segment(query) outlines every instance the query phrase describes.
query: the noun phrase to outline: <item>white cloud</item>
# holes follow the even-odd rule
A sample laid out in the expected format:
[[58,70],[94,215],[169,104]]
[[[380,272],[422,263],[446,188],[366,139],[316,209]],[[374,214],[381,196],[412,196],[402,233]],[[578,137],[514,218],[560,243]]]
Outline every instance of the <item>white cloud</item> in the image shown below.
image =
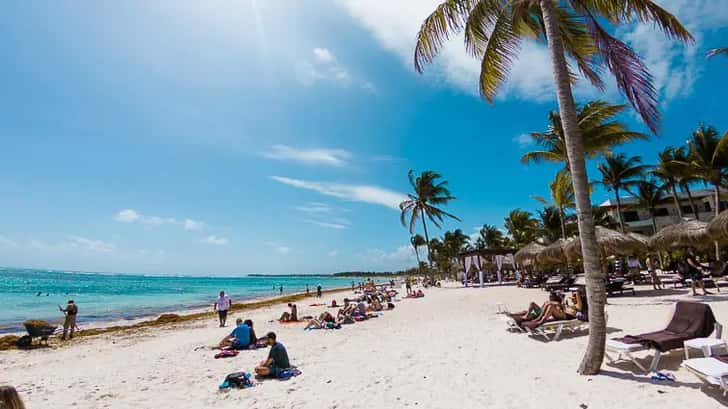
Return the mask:
[[326,254],[330,257],[336,257],[338,255],[338,251],[337,250],[333,250],[331,251]]
[[291,249],[290,247],[273,242],[266,242],[265,244],[270,247],[275,251],[280,254],[284,255],[290,253]]
[[176,225],[182,226],[185,230],[196,231],[204,229],[206,225],[204,222],[187,218],[180,220],[170,217],[150,216],[144,215],[133,209],[125,209],[118,212],[114,217],[115,220],[122,223],[138,223],[150,226]]
[[341,220],[334,221],[328,222],[330,221],[309,220],[305,220],[305,222],[316,225],[322,227],[330,228],[335,229],[346,229],[350,227],[350,224]]
[[328,49],[324,48],[314,48],[313,52],[315,56],[317,61],[324,64],[329,64],[334,63],[335,59],[333,55]]
[[280,183],[299,188],[315,191],[325,195],[347,200],[382,205],[397,210],[399,209],[399,204],[407,198],[404,194],[394,191],[376,186],[364,185],[356,185],[322,182],[310,181],[278,176],[271,176],[272,179]]
[[532,143],[532,139],[529,134],[524,133],[516,136],[512,138],[512,141],[517,144],[520,148],[525,148],[531,145]]
[[211,235],[204,238],[202,242],[213,245],[222,246],[226,245],[230,242],[227,238],[215,236],[216,235]]
[[110,253],[115,252],[116,248],[115,244],[95,239],[90,239],[78,236],[68,236],[67,239],[58,244],[58,248],[65,249],[78,250],[84,253]]
[[376,93],[376,88],[371,82],[364,80],[359,80],[353,81],[348,69],[340,63],[334,55],[328,48],[313,48],[313,62],[306,60],[297,61],[294,67],[295,76],[300,83],[305,86],[312,86],[319,82],[328,81],[340,84],[346,86],[353,82],[366,91],[372,93]]
[[325,148],[305,149],[300,149],[285,145],[278,144],[272,146],[270,150],[266,152],[262,152],[261,155],[270,159],[285,161],[291,161],[314,165],[326,165],[338,167],[344,166],[352,156],[350,152],[342,149],[329,149]]
[[[635,24],[625,29],[620,29],[618,36],[630,43],[645,60],[652,71],[656,87],[660,92],[662,101],[690,93],[700,70],[697,64],[704,59],[694,56],[695,50],[700,48],[703,32],[726,26],[728,22],[728,8],[724,2],[711,0],[661,0],[660,5],[679,17],[696,38],[696,47],[686,48],[656,31],[651,25]],[[396,1],[336,0],[357,21],[371,32],[373,36],[382,46],[398,55],[406,67],[413,70],[413,57],[416,35],[423,20],[440,4],[442,0],[400,0]],[[555,99],[549,53],[543,45],[532,42],[524,42],[500,97],[512,97],[536,101],[550,101]],[[426,69],[428,74],[447,84],[474,95],[478,93],[479,62],[466,53],[461,34],[447,41],[433,65]],[[575,94],[582,98],[604,95],[581,80],[575,88]],[[606,93],[610,98],[616,95],[616,88],[609,75],[605,75],[607,87]]]
[[310,202],[301,206],[297,206],[296,209],[302,212],[312,214],[331,213],[334,209],[329,205],[325,203],[317,202]]
[[135,210],[131,209],[125,209],[118,212],[115,216],[115,220],[125,223],[132,223],[139,220],[140,216]]
[[184,222],[184,229],[187,230],[192,231],[196,231],[204,229],[205,225],[205,223],[200,221],[196,221],[191,219],[185,219]]

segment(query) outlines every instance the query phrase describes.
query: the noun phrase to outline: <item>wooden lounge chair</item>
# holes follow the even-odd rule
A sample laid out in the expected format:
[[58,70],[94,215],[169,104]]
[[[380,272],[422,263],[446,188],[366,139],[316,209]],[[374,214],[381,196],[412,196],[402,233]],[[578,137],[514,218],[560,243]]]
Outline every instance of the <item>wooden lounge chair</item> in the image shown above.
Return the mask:
[[[677,302],[673,317],[665,330],[631,336],[620,339],[611,339],[606,341],[606,357],[612,363],[622,360],[628,360],[635,364],[640,370],[647,372],[653,372],[657,370],[662,352],[663,353],[673,349],[683,348],[683,341],[699,338],[706,338],[712,333],[719,339],[722,333],[722,326],[716,322],[709,305],[695,302]],[[652,349],[655,351],[650,367],[646,368],[636,360],[632,353],[640,351],[647,351]],[[611,357],[610,353],[617,354],[616,358]]]
[[724,396],[728,395],[728,363],[724,362],[719,359],[712,357],[708,357],[704,358],[695,358],[686,360],[680,365],[703,381],[707,386],[719,386],[722,390]]

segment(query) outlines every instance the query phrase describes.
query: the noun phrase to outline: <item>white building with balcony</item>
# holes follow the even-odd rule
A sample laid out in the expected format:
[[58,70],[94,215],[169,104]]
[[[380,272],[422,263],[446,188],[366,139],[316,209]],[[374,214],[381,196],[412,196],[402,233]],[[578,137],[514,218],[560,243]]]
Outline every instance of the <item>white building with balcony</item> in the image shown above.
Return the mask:
[[[640,233],[649,236],[654,234],[651,216],[647,209],[641,209],[636,206],[637,200],[631,196],[620,197],[622,211],[622,215],[625,226],[625,231]],[[697,219],[703,221],[709,221],[715,216],[715,194],[713,189],[703,189],[690,192],[697,210]],[[672,195],[668,193],[664,197],[656,209],[655,220],[658,231],[667,226],[681,221]],[[678,196],[682,212],[683,220],[695,220],[696,216],[691,207],[688,195],[679,191]],[[610,199],[600,204],[600,207],[606,207],[610,216],[618,222],[618,216],[615,199]],[[722,194],[721,209],[728,209],[728,203],[726,199],[728,192]]]

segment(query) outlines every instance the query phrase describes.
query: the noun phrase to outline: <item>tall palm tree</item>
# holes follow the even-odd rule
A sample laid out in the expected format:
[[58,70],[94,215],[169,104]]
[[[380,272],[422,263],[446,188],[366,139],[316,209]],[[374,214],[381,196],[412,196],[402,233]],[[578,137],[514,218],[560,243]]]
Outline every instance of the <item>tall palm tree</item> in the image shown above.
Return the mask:
[[547,206],[537,212],[540,220],[538,220],[538,233],[542,239],[548,243],[552,243],[556,241],[560,238],[565,238],[565,224],[562,220],[560,212],[558,208],[551,206]]
[[656,92],[651,82],[651,75],[636,53],[626,44],[611,35],[602,23],[609,20],[610,27],[635,21],[653,22],[669,36],[684,41],[692,41],[692,36],[674,16],[650,0],[572,0],[565,2],[554,0],[445,0],[424,21],[418,34],[414,57],[415,68],[421,72],[424,64],[432,62],[447,39],[457,33],[463,32],[467,52],[481,60],[480,89],[481,95],[492,102],[506,79],[509,69],[519,50],[523,38],[545,42],[549,49],[560,115],[563,128],[569,165],[573,179],[589,304],[589,343],[579,369],[582,374],[597,374],[603,361],[606,338],[606,319],[604,313],[606,294],[600,263],[592,215],[585,161],[584,141],[578,125],[578,116],[571,88],[574,77],[567,56],[576,64],[583,75],[601,90],[605,86],[600,77],[600,68],[606,66],[614,75],[618,87],[636,109],[653,133],[658,129],[659,117]]
[[696,131],[693,132],[692,138],[689,142],[690,149],[688,157],[695,176],[699,177],[705,184],[712,184],[715,192],[715,215],[717,216],[721,209],[720,188],[721,181],[726,175],[726,168],[728,168],[728,132],[720,138],[718,131],[714,127],[701,124]]
[[[436,227],[440,228],[445,216],[460,221],[459,218],[443,210],[439,206],[443,206],[455,199],[451,194],[447,186],[447,181],[437,181],[442,177],[439,173],[432,171],[425,171],[415,178],[414,170],[408,171],[408,178],[414,192],[408,194],[408,199],[400,203],[401,216],[400,219],[402,225],[409,228],[410,234],[414,233],[415,225],[418,219],[421,219],[424,235],[428,248],[428,260],[432,265],[432,258],[430,254],[430,242],[425,218],[430,220]],[[406,221],[409,214],[409,222]]]
[[416,255],[417,262],[418,268],[419,270],[420,262],[421,264],[418,249],[422,246],[428,245],[427,244],[427,242],[423,236],[419,234],[414,234],[416,235],[411,236],[410,241]]
[[[626,105],[615,105],[600,101],[592,101],[582,106],[577,106],[577,124],[582,134],[585,158],[590,159],[607,152],[619,144],[639,139],[647,139],[649,135],[628,130],[626,125],[614,119],[615,116],[621,113],[626,109]],[[567,154],[566,142],[559,112],[551,111],[549,115],[549,126],[545,132],[535,132],[530,134],[533,142],[542,149],[528,152],[522,156],[521,163],[528,163],[545,161],[563,164],[565,168],[569,169]]]
[[627,189],[636,184],[637,179],[643,175],[647,167],[641,164],[641,159],[639,156],[627,157],[623,154],[610,154],[605,156],[605,162],[598,165],[598,169],[603,177],[600,183],[610,190],[614,191],[615,195],[620,231],[624,234],[624,223],[621,210],[622,210],[620,194],[620,189]]
[[657,184],[652,180],[639,180],[634,183],[632,187],[628,189],[634,196],[637,200],[636,207],[646,210],[649,212],[651,218],[653,230],[653,234],[657,232],[656,217],[656,210],[657,206],[661,201],[667,186],[663,185],[661,186]]
[[682,210],[677,193],[678,179],[678,175],[680,164],[674,161],[677,148],[671,146],[666,148],[658,154],[658,162],[651,172],[652,175],[660,179],[663,183],[665,187],[669,189],[678,213],[679,221],[683,218]]
[[479,236],[477,239],[475,244],[477,249],[487,249],[503,248],[505,243],[503,233],[500,229],[492,225],[486,224],[479,230]]
[[514,246],[519,248],[528,244],[536,239],[538,225],[538,221],[532,217],[531,213],[520,209],[516,209],[511,211],[504,221],[504,226],[511,237]]
[[696,219],[699,220],[699,213],[698,208],[691,193],[690,185],[701,180],[696,176],[696,172],[692,163],[689,157],[689,151],[684,148],[686,147],[680,147],[674,149],[673,156],[673,161],[676,165],[674,175],[678,184],[683,192],[687,195],[690,205],[690,207]]
[[707,54],[707,58],[711,58],[718,55],[723,55],[727,57],[728,57],[728,47],[723,47],[725,48],[716,48],[709,50]]
[[552,206],[557,209],[560,222],[561,234],[561,238],[566,239],[566,210],[575,207],[575,200],[571,175],[566,170],[562,170],[556,173],[555,179],[550,184],[551,197],[550,201],[536,194],[533,198],[546,206]]

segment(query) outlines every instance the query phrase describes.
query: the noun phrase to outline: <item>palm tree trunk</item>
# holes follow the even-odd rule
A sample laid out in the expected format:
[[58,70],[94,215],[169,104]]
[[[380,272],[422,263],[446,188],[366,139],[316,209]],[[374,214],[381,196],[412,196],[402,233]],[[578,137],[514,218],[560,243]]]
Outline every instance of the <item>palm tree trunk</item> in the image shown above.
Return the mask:
[[618,217],[619,224],[621,233],[624,233],[624,223],[622,214],[621,209],[621,202],[619,193],[619,189],[620,188],[616,187],[614,188],[615,192],[616,202]]
[[690,206],[695,216],[696,220],[699,220],[699,214],[698,209],[694,202],[689,186],[683,184],[682,189],[687,193],[690,205]]
[[657,233],[657,228],[655,215],[654,211],[651,211],[651,216],[653,231],[653,235]]
[[432,257],[429,238],[425,220],[425,216],[424,212],[421,212],[421,215],[423,227],[425,238],[426,244],[427,242],[428,258],[428,263],[431,270],[432,267]]
[[540,0],[541,7],[555,82],[558,102],[565,139],[576,201],[576,206],[586,281],[589,321],[589,340],[584,357],[579,368],[579,373],[586,375],[598,374],[604,357],[606,336],[606,321],[604,311],[606,300],[606,293],[604,275],[601,270],[591,205],[587,173],[585,164],[583,140],[578,124],[576,109],[571,88],[570,76],[557,21],[555,0]]
[[678,213],[679,221],[679,222],[682,221],[683,216],[682,211],[682,209],[678,198],[675,184],[671,184],[671,191],[674,202],[675,205]]
[[[720,181],[716,182],[718,183],[714,183],[715,189],[715,214],[716,218],[720,212],[721,197],[720,199]],[[718,241],[714,242],[715,250],[715,256],[717,261],[720,261],[720,247]]]
[[565,217],[565,212],[563,207],[559,207],[560,223],[561,227],[562,239],[566,239]]

